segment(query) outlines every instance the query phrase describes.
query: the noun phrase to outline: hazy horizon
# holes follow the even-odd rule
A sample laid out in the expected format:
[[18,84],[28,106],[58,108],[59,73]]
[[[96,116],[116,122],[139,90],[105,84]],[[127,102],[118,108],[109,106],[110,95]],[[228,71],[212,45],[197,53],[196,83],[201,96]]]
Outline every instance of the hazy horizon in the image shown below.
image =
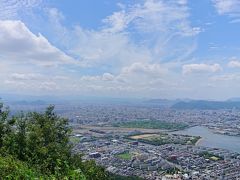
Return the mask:
[[209,98],[203,99],[183,97],[184,98],[177,98],[151,97],[124,97],[104,96],[95,96],[67,95],[63,96],[57,95],[34,95],[22,94],[2,93],[4,94],[0,94],[0,101],[9,102],[18,102],[25,101],[27,102],[42,101],[46,103],[53,103],[70,102],[68,103],[75,102],[79,102],[77,103],[86,102],[93,102],[91,103],[98,102],[104,102],[102,103],[110,102],[108,103],[115,102],[115,103],[122,102],[133,102],[137,103],[137,102],[141,103],[155,101],[165,101],[163,100],[170,101],[181,101],[185,102],[190,101],[217,101],[221,102],[228,101],[236,101],[240,102],[240,97],[232,97],[225,99],[213,99]]

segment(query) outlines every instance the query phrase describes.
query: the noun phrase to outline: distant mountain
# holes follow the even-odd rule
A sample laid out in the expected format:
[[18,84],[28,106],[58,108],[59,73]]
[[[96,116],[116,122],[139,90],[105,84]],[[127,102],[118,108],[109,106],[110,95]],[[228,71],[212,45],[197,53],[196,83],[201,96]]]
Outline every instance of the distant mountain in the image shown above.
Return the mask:
[[172,106],[171,107],[171,108],[178,109],[194,109],[205,110],[210,109],[208,110],[225,109],[231,109],[235,108],[240,109],[240,101],[215,101],[197,100],[191,100],[193,101],[186,102],[184,101],[178,102]]
[[29,102],[33,102],[38,103],[40,101],[49,103],[52,102],[58,102],[59,97],[51,96],[39,96],[27,95],[15,94],[11,94],[3,93],[5,94],[0,94],[0,101],[7,102],[15,102],[24,103],[22,104]]
[[236,97],[228,99],[228,101],[240,102],[240,97]]
[[11,104],[16,105],[44,105],[48,104],[44,101],[40,100],[35,100],[37,101],[17,101],[11,102]]
[[159,106],[170,107],[176,103],[180,101],[179,100],[175,100],[161,99],[152,99],[142,102],[149,105]]
[[5,94],[0,94],[0,102],[3,102],[8,104],[12,103],[26,105],[33,103],[31,104],[44,104],[44,102],[47,104],[111,104],[132,105],[136,105],[141,104],[143,100],[141,99],[129,98],[125,98],[105,97],[85,96],[65,95],[62,96],[58,95],[54,96],[56,95],[51,96],[43,95],[36,96],[32,95],[10,94],[4,93]]

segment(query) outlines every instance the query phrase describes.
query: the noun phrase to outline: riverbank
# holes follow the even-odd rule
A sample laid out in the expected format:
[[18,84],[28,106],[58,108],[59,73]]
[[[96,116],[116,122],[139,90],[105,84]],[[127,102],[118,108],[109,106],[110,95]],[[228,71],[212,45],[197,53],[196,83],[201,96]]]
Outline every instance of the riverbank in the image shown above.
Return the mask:
[[175,131],[174,134],[181,134],[185,135],[198,136],[203,137],[194,145],[198,146],[202,146],[216,148],[224,149],[240,153],[240,137],[235,136],[231,136],[216,134],[214,133],[206,127],[200,126],[196,126],[194,127],[188,128],[184,130],[179,131]]
[[198,146],[200,143],[201,145],[201,143],[204,139],[202,136],[195,144],[195,146]]

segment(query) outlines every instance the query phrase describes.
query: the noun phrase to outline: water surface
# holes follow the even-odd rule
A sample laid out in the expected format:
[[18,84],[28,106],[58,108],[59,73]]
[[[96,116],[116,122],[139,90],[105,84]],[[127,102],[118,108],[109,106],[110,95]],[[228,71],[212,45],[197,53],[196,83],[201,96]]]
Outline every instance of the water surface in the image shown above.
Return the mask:
[[212,147],[216,148],[220,148],[229,150],[234,151],[240,153],[240,137],[223,135],[218,134],[214,134],[212,131],[205,127],[200,126],[196,126],[183,130],[173,132],[176,134],[181,134],[197,136],[201,136],[202,138],[197,145],[200,146]]

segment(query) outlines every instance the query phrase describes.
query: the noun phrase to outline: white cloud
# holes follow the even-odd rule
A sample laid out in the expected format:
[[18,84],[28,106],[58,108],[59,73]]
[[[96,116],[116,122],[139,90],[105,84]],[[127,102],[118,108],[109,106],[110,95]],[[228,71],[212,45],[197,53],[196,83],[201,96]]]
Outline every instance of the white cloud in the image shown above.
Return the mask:
[[21,21],[17,21],[5,20],[4,21],[0,20],[0,48],[1,60],[14,61],[20,63],[29,63],[46,66],[55,66],[61,64],[72,64],[77,63],[73,59],[49,43],[49,42],[45,37],[40,34],[36,35],[31,32]]
[[187,6],[187,1],[185,0],[172,1],[154,0],[145,0],[143,4],[136,4],[127,7],[123,6],[121,11],[116,12],[112,15],[106,18],[103,22],[105,22],[107,27],[104,31],[115,32],[120,32],[125,30],[131,26],[138,31],[146,33],[158,32],[165,33],[170,31],[174,31],[177,34],[184,36],[193,36],[202,31],[199,27],[192,27],[188,19],[190,15],[189,15]]
[[225,82],[240,80],[240,75],[238,74],[224,74],[222,75],[214,76],[209,79],[212,81],[221,81],[219,82],[223,81],[227,81]]
[[230,22],[239,22],[240,20],[240,1],[238,0],[212,0],[217,11],[220,15],[228,15],[231,19],[232,17],[232,21]]
[[170,85],[171,83],[169,82],[171,78],[169,74],[168,69],[162,65],[154,63],[155,64],[145,63],[134,63],[129,66],[125,67],[124,66],[118,75],[115,75],[115,81],[118,86],[122,86],[123,84],[127,86],[131,86],[132,88],[139,89],[146,87],[153,89],[158,89],[163,86],[166,87]]
[[131,65],[131,66],[123,68],[122,73],[123,74],[132,74],[145,75],[149,75],[154,77],[155,76],[160,76],[164,74],[166,74],[167,70],[164,68],[159,64],[153,64],[139,63],[135,63]]
[[235,68],[240,68],[240,61],[233,60],[228,63],[228,67]]
[[28,93],[30,89],[33,95],[34,94],[39,94],[45,92],[51,93],[55,93],[60,90],[58,87],[59,85],[54,82],[49,81],[45,81],[36,83],[27,83],[22,81],[6,80],[5,79],[4,84],[11,88],[17,87],[19,88],[15,89],[14,93],[18,92],[23,93]]
[[182,70],[183,74],[187,74],[198,73],[202,74],[203,73],[214,73],[222,70],[221,66],[218,64],[185,64],[187,65],[183,65]]
[[[75,89],[80,89],[85,88],[90,89],[94,92],[99,91],[103,91],[105,88],[105,92],[112,94],[113,90],[124,93],[128,93],[136,91],[146,91],[151,89],[151,91],[159,91],[161,88],[161,86],[172,86],[172,84],[164,80],[168,71],[163,67],[159,64],[136,63],[134,63],[127,67],[122,68],[119,74],[103,73],[102,75],[94,76],[82,76],[75,87]],[[84,87],[81,85],[84,84]]]
[[31,74],[33,73],[28,74],[24,73],[26,74],[22,73],[12,73],[10,78],[17,81],[18,80],[39,80],[42,76],[39,74]]
[[[34,73],[34,68],[33,71],[28,73],[29,72],[19,73],[14,73],[8,72],[8,73],[5,78],[3,78],[2,82],[4,82],[0,85],[8,89],[14,89],[15,87],[15,91],[16,93],[19,89],[22,93],[28,93],[30,92],[40,94],[45,92],[50,93],[54,92],[59,93],[63,92],[66,90],[70,91],[71,89],[71,85],[74,81],[75,80],[69,81],[68,77],[60,75],[57,75],[58,72],[56,71],[52,74]],[[16,69],[12,69],[12,71],[16,71]],[[1,80],[2,78],[3,77],[0,77]]]
[[73,33],[75,33],[75,39],[77,39],[77,42],[73,44],[69,51],[69,53],[79,58],[84,65],[91,67],[109,67],[114,69],[118,69],[122,67],[137,61],[142,62],[147,62],[151,60],[151,56],[150,52],[147,48],[138,45],[132,42],[129,37],[121,33],[117,33],[115,34],[98,31],[93,31],[82,29],[81,27],[77,27]]
[[177,2],[182,5],[186,5],[188,2],[188,0],[178,0]]
[[19,19],[21,12],[27,13],[27,12],[31,11],[32,8],[39,6],[42,2],[42,0],[1,0],[0,3],[0,19],[3,20],[15,19]]
[[229,13],[240,12],[240,1],[238,0],[212,0],[219,14],[224,14]]
[[60,92],[60,88],[63,91],[70,88],[70,84],[75,80],[69,81],[70,76],[66,70],[63,69],[68,66],[72,66],[76,68],[80,68],[79,63],[75,60],[51,44],[45,37],[40,34],[36,35],[31,32],[26,26],[23,22],[14,20],[0,20],[0,69],[1,67],[0,75],[0,81],[3,82],[0,89],[5,89],[6,91],[17,90],[21,90],[21,93],[42,93],[56,90]]
[[79,79],[82,81],[95,82],[112,81],[115,79],[115,76],[110,73],[103,73],[103,75],[93,76],[83,76]]
[[115,77],[111,74],[109,73],[104,73],[102,79],[105,81],[113,81]]
[[[68,29],[61,24],[61,22],[64,18],[62,14],[56,9],[49,9],[48,13],[51,24],[55,30],[54,33],[58,35],[59,39],[58,43],[62,44],[67,49],[66,51],[71,55],[80,59],[82,64],[88,67],[112,68],[112,71],[119,71],[121,68],[134,63],[160,63],[161,61],[176,60],[184,60],[190,57],[196,48],[195,36],[201,32],[201,28],[191,26],[189,11],[186,0],[167,1],[159,0],[146,0],[140,3],[129,5],[121,5],[121,10],[115,12],[102,21],[106,24],[99,30],[93,30],[85,29],[78,25],[72,29]],[[139,36],[142,38],[135,38],[135,36]]]

